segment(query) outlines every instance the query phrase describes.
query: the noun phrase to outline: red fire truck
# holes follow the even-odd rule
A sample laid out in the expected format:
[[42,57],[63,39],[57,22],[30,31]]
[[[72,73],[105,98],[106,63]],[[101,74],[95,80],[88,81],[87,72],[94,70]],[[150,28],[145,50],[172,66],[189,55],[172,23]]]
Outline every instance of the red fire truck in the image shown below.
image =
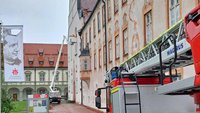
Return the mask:
[[[100,109],[106,109],[106,112],[113,113],[193,113],[200,112],[200,4],[185,16],[184,20],[180,20],[177,24],[173,26],[158,37],[118,67],[113,67],[106,75],[106,80],[107,86],[103,88],[99,88],[95,91],[96,99],[96,107]],[[196,75],[185,79],[180,80],[180,75],[178,74],[176,69],[180,67],[185,67],[193,64],[195,68]],[[101,94],[102,90],[106,90],[106,103],[105,107],[101,107]]]

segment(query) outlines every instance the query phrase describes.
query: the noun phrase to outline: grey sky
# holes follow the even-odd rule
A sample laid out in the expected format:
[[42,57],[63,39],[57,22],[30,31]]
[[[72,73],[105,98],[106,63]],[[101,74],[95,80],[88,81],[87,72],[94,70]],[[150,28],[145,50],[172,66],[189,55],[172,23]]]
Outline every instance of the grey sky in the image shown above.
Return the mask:
[[69,0],[0,0],[0,20],[2,20],[3,24],[6,25],[23,25],[24,27],[24,42],[33,43],[61,43],[63,38],[63,35],[67,35],[68,20],[68,4]]

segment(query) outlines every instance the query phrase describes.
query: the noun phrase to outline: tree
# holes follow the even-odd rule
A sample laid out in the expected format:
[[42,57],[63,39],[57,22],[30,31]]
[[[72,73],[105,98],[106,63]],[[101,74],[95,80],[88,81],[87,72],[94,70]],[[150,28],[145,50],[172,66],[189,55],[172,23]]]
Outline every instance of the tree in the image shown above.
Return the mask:
[[14,105],[12,101],[12,97],[9,95],[8,95],[7,91],[3,89],[2,92],[2,97],[1,102],[3,103],[1,107],[2,113],[10,113],[10,111],[14,109]]

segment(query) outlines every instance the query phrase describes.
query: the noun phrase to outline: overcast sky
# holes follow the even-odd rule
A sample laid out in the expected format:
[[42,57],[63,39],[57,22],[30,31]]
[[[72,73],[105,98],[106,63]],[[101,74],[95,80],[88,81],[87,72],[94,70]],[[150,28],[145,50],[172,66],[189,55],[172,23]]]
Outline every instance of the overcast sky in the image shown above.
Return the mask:
[[4,26],[5,25],[23,25],[24,35],[24,39],[23,39],[25,43],[62,43],[63,35],[67,36],[68,18],[68,4],[69,0],[0,0],[0,20],[2,20]]

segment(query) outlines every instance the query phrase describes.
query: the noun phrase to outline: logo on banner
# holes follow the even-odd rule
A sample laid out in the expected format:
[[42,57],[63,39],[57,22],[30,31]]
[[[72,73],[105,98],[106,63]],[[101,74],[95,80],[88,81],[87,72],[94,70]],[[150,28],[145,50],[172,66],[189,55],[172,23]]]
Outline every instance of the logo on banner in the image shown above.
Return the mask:
[[24,69],[23,56],[23,33],[22,26],[3,26],[3,33],[4,57],[4,73],[5,77],[4,77],[6,82],[18,82],[25,81]]

